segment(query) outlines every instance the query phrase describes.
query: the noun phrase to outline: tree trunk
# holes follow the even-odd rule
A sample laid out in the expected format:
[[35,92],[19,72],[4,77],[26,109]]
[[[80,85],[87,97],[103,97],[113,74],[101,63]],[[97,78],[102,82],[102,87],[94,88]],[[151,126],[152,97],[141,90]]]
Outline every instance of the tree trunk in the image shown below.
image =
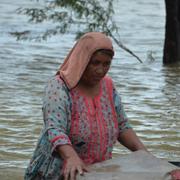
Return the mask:
[[166,64],[175,63],[180,62],[180,1],[178,0],[165,0],[166,10],[166,24],[165,37],[164,50],[163,63]]

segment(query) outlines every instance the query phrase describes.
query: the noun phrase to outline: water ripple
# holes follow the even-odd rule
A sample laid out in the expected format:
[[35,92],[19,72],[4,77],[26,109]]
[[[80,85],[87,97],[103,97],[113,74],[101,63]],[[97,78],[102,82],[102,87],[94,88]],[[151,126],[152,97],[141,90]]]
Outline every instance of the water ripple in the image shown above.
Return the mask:
[[[152,0],[148,2],[141,0],[131,1],[131,6],[129,6],[129,1],[118,1],[115,7],[121,7],[115,9],[116,15],[115,19],[119,26],[122,42],[126,45],[142,58],[144,62],[142,65],[138,61],[115,45],[116,54],[109,74],[113,77],[115,84],[124,104],[125,109],[132,125],[140,137],[151,152],[158,157],[170,160],[176,160],[180,157],[179,144],[180,135],[179,131],[180,125],[180,113],[179,109],[180,105],[180,67],[171,66],[167,67],[162,67],[162,53],[164,38],[164,32],[165,10],[163,1]],[[0,165],[1,168],[14,167],[19,167],[24,168],[28,161],[36,144],[43,122],[41,108],[44,87],[49,77],[55,74],[67,53],[74,43],[74,33],[50,38],[47,42],[17,42],[14,38],[9,35],[9,32],[29,28],[36,33],[42,32],[48,25],[38,26],[32,26],[27,23],[27,17],[15,14],[16,9],[20,6],[33,7],[35,2],[22,0],[12,2],[11,0],[1,0],[0,9],[0,30],[1,34],[0,41],[0,60],[1,64],[0,69],[0,137],[0,156],[1,160]],[[117,143],[114,149],[114,155],[127,153],[126,149]],[[153,52],[155,61],[149,61],[148,56],[148,51]]]

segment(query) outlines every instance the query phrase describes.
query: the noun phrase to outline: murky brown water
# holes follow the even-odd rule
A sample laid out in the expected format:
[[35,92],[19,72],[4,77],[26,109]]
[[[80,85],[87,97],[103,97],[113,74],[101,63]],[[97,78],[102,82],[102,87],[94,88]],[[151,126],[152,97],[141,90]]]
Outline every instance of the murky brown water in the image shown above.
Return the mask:
[[[110,73],[114,80],[118,90],[122,97],[127,114],[134,128],[150,151],[156,156],[171,161],[180,161],[180,67],[176,66],[162,67],[162,54],[164,34],[164,1],[151,0],[151,1],[140,0],[117,1],[116,20],[120,27],[121,40],[136,53],[141,57],[144,63],[140,64],[137,60],[122,50],[115,46],[116,54]],[[28,25],[26,17],[15,14],[15,9],[21,6],[33,6],[33,2],[25,0],[14,1],[6,0],[1,0],[0,3],[0,63],[0,131],[0,171],[17,167],[24,168],[29,160],[37,140],[42,123],[42,116],[41,112],[42,96],[45,84],[50,76],[54,74],[73,43],[74,33],[61,36],[53,37],[45,42],[16,42],[14,38],[9,35],[8,32],[30,28],[36,33],[41,32],[48,26],[46,25],[41,26],[37,25],[32,26]],[[120,154],[129,153],[122,146],[116,145],[114,152]],[[151,51],[156,61],[151,61],[148,57],[149,51]]]

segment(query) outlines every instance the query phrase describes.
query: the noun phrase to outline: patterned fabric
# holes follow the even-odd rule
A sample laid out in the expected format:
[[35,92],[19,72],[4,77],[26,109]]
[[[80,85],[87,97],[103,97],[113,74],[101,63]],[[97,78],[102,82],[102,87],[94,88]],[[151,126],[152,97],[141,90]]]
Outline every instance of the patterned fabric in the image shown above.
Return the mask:
[[122,106],[120,98],[112,83],[112,78],[106,77],[101,80],[100,87],[100,92],[96,97],[92,98],[86,96],[81,92],[75,88],[73,90],[69,91],[63,81],[57,76],[50,80],[46,88],[43,106],[44,125],[37,145],[32,158],[25,174],[25,179],[28,180],[35,179],[56,180],[60,179],[62,172],[63,161],[56,150],[57,146],[65,144],[71,144],[85,163],[90,164],[97,162],[103,161],[112,157],[113,146],[123,130],[130,128],[130,127]]

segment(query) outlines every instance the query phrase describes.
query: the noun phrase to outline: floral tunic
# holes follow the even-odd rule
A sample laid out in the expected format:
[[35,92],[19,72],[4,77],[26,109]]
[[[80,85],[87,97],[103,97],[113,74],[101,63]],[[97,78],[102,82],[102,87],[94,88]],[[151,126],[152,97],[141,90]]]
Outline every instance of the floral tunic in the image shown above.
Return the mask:
[[76,88],[69,91],[63,81],[58,76],[54,76],[49,82],[46,88],[43,106],[44,125],[35,151],[28,167],[26,170],[25,177],[26,180],[35,179],[35,177],[40,177],[37,179],[56,180],[60,179],[62,172],[63,161],[56,150],[57,146],[67,144],[71,144],[80,157],[85,163],[90,164],[97,162],[103,161],[112,157],[113,144],[118,140],[121,132],[130,127],[122,106],[121,101],[113,85],[111,78],[107,77],[103,78],[100,83],[100,91],[98,95],[92,98],[86,96]]

